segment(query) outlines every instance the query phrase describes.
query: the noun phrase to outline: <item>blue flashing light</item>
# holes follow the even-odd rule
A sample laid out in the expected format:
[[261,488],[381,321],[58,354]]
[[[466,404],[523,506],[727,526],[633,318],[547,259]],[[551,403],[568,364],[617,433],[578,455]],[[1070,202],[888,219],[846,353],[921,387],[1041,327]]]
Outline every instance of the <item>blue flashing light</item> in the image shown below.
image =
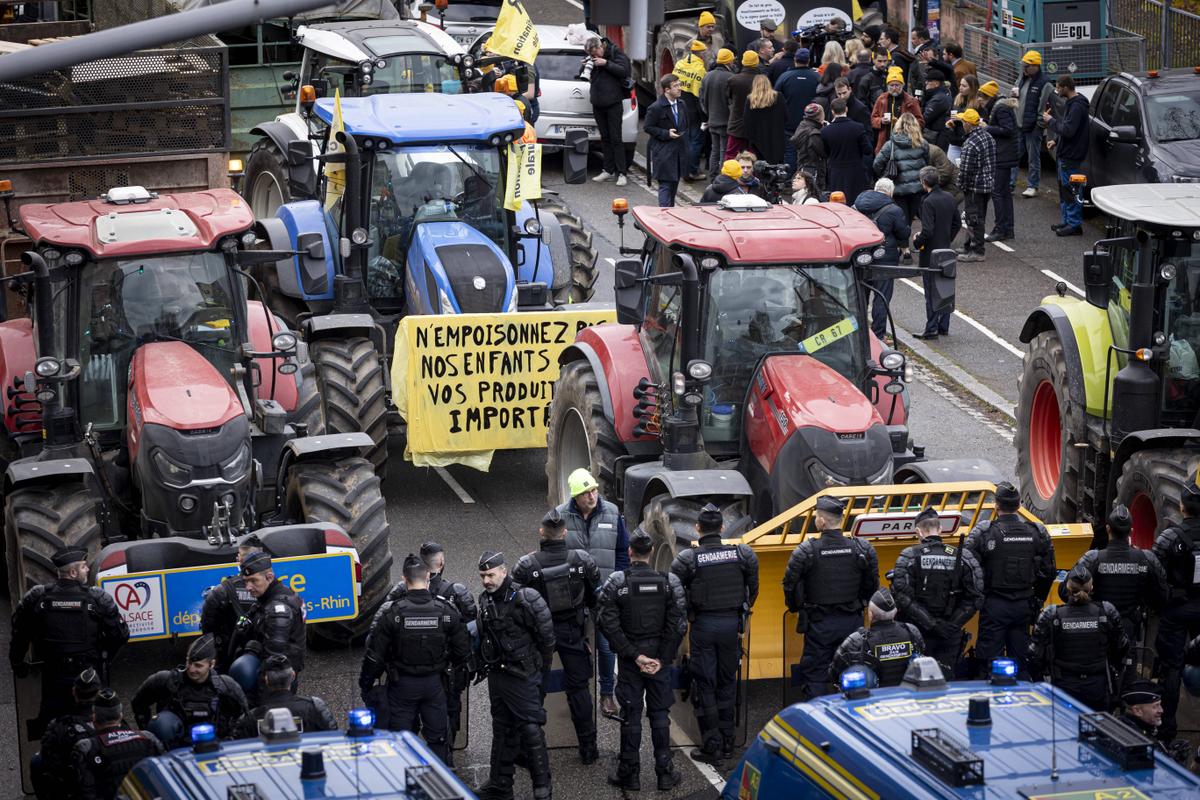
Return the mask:
[[1017,679],[1017,664],[1013,659],[1002,658],[998,659],[994,659],[991,663],[990,683],[1000,685],[1010,685],[1015,683]]
[[190,733],[191,739],[193,745],[200,745],[210,743],[216,741],[216,732],[213,724],[205,723],[192,726]]
[[373,730],[375,723],[375,713],[369,708],[358,708],[348,711],[348,728],[352,731],[369,731]]
[[865,671],[861,669],[848,669],[841,674],[840,679],[840,684],[843,692],[847,693],[858,690],[866,689],[868,682],[867,676]]

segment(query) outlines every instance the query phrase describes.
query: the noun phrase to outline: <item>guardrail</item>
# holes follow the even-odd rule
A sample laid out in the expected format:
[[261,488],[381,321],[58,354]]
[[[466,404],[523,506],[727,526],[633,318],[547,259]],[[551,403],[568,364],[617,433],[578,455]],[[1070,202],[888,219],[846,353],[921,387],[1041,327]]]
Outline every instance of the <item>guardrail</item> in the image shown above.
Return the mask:
[[1107,75],[1127,71],[1137,72],[1146,70],[1146,39],[1136,35],[1112,37],[1095,40],[1077,40],[1023,44],[973,25],[966,25],[963,30],[963,42],[964,56],[975,63],[980,75],[995,80],[1005,87],[1018,84],[1021,73],[1021,59],[1026,52],[1034,50],[1041,54],[1044,73],[1053,79],[1062,74],[1072,74],[1078,86],[1096,85]]
[[[1178,8],[1170,8],[1165,11],[1162,3],[1157,0],[1113,0],[1109,6],[1109,17],[1114,26],[1140,33],[1147,41],[1148,69],[1160,69],[1174,66],[1189,67],[1200,65],[1200,16]],[[1164,27],[1168,34],[1164,42]],[[1164,25],[1163,14],[1168,15]]]

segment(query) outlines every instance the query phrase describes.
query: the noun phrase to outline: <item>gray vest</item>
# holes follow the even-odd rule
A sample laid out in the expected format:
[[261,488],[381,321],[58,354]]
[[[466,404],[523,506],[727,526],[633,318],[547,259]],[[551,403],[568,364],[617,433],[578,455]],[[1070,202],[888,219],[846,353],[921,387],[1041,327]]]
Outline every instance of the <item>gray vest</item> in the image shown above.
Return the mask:
[[566,546],[568,550],[575,549],[585,549],[593,558],[599,570],[602,584],[614,570],[620,515],[618,508],[612,503],[601,498],[598,509],[593,512],[589,524],[578,512],[571,499],[556,508],[567,524]]

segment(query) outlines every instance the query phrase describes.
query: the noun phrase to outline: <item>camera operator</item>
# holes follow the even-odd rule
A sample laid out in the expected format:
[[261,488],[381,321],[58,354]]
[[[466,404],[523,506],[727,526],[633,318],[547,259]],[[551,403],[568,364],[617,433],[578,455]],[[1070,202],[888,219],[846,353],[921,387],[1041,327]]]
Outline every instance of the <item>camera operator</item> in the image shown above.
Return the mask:
[[752,174],[761,184],[765,197],[770,203],[777,204],[781,202],[785,193],[790,194],[792,182],[791,177],[792,170],[786,163],[773,164],[763,160],[756,160],[752,166]]
[[627,183],[624,145],[621,132],[623,108],[623,102],[629,91],[628,81],[631,77],[631,64],[625,53],[613,43],[598,37],[590,37],[584,46],[588,54],[583,63],[580,76],[590,82],[590,99],[601,142],[603,157],[603,171],[592,179],[599,182],[615,177],[617,186],[623,186]]

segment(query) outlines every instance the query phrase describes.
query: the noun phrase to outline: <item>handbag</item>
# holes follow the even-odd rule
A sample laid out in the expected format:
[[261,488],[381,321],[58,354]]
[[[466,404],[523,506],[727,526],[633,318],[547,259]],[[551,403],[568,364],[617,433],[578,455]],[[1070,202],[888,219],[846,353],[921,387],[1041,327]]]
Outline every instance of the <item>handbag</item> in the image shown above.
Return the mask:
[[883,177],[893,180],[897,179],[899,175],[899,168],[895,158],[895,143],[889,140],[887,144],[891,150],[888,162],[883,171]]

